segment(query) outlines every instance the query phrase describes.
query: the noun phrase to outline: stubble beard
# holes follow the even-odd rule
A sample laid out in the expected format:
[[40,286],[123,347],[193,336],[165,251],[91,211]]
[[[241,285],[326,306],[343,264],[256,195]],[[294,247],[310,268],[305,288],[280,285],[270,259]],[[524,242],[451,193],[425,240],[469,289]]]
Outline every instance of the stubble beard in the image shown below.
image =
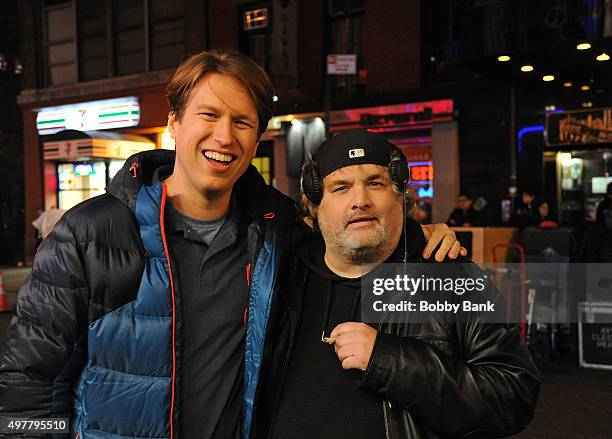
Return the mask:
[[373,235],[367,239],[361,239],[350,236],[350,234],[346,229],[338,233],[332,230],[324,230],[322,227],[321,231],[325,239],[326,245],[330,247],[347,261],[354,264],[370,264],[379,262],[385,252],[385,229],[382,225],[377,225]]

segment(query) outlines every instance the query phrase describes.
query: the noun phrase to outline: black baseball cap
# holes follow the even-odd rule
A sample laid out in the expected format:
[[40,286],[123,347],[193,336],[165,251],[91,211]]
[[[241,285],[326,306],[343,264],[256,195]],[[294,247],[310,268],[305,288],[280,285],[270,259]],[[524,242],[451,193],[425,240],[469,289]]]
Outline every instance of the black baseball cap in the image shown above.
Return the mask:
[[401,150],[387,140],[384,136],[361,129],[342,132],[332,137],[323,142],[312,159],[317,163],[319,170],[319,174],[322,179],[333,172],[343,167],[361,164],[377,164],[385,167],[389,165],[393,152]]

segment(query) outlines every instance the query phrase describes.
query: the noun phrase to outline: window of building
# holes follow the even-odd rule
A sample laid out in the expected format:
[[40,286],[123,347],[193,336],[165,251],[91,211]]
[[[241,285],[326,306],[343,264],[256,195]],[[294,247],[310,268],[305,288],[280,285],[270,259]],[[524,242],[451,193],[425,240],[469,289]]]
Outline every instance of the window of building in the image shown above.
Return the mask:
[[105,3],[98,0],[80,0],[76,3],[77,21],[79,80],[84,81],[99,79],[109,77],[108,60],[107,29]]
[[73,2],[55,2],[46,2],[43,12],[43,33],[44,55],[46,62],[46,71],[47,83],[55,85],[77,82],[77,54],[75,36],[75,12]]
[[344,75],[332,76],[332,85],[335,90],[346,93],[350,93],[365,85],[367,75],[366,72],[363,45],[364,25],[365,0],[328,0],[328,13],[330,28],[330,35],[329,54],[357,54],[357,75]]
[[255,3],[242,6],[239,11],[241,19],[240,40],[240,50],[251,58],[266,70],[270,71],[271,53],[271,33],[272,29],[271,12],[271,5],[262,3]]
[[121,0],[113,0],[112,4],[113,26],[113,41],[114,75],[119,76],[133,74],[145,71],[146,62],[145,57],[145,0],[132,0],[128,2]]
[[268,27],[269,23],[269,10],[266,8],[259,8],[253,9],[245,10],[243,14],[243,29],[246,31],[250,31],[260,29],[264,29]]
[[[103,194],[107,183],[107,165],[105,161],[97,161],[92,163],[62,163],[57,165],[58,185],[58,208],[63,209],[69,209],[81,202],[95,196]],[[79,173],[79,166],[87,170],[87,172]]]
[[184,11],[183,0],[168,1],[164,0],[110,0],[106,1],[92,0],[46,0],[43,9],[43,36],[47,85],[60,85],[162,69],[175,68],[181,61],[184,55]]
[[182,0],[169,1],[165,0],[148,0],[149,18],[150,60],[150,69],[155,70],[176,67],[180,62],[184,54],[184,13]]

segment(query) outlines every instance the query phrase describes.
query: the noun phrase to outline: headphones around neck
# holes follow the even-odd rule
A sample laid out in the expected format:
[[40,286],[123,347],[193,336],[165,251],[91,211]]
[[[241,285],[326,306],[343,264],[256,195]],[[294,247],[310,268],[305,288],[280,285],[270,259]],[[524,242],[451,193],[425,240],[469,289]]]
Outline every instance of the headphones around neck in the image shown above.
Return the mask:
[[[301,184],[302,190],[308,200],[315,204],[319,205],[323,197],[323,183],[319,171],[318,165],[316,161],[311,161],[303,167],[301,175]],[[390,161],[388,165],[388,169],[391,180],[396,187],[402,194],[406,194],[406,185],[409,180],[409,170],[404,156],[399,149],[393,149],[390,155]]]

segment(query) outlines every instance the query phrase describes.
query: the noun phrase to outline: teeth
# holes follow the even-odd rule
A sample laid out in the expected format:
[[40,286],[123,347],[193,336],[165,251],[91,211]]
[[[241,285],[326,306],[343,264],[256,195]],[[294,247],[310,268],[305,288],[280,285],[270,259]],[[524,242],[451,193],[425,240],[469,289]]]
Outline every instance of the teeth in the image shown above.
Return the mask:
[[232,156],[228,154],[224,154],[216,152],[210,151],[205,151],[204,154],[207,158],[212,159],[223,162],[231,162],[233,158]]

